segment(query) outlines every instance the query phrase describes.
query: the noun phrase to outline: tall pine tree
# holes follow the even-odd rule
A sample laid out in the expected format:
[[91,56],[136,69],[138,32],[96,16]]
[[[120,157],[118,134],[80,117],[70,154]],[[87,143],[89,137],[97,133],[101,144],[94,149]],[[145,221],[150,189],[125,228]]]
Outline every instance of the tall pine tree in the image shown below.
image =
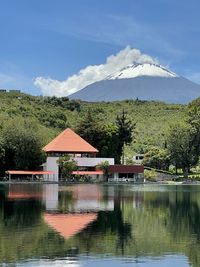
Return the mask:
[[121,156],[122,158],[122,164],[126,163],[125,162],[125,145],[130,144],[133,140],[133,133],[135,129],[136,124],[131,122],[128,118],[127,113],[123,110],[121,115],[118,115],[116,119],[116,123],[118,134],[118,140],[119,138],[118,145],[118,156],[117,163],[120,163]]

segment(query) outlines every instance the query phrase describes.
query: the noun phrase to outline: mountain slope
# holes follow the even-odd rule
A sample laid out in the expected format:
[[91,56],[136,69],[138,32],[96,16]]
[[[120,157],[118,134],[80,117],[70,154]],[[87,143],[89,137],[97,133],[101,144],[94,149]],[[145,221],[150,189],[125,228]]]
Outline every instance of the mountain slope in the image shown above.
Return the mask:
[[187,103],[195,98],[200,97],[200,85],[194,83],[185,78],[181,77],[174,73],[161,66],[153,64],[134,64],[129,66],[128,66],[120,71],[109,76],[104,80],[99,81],[89,85],[81,90],[69,96],[70,99],[80,99],[86,101],[96,102],[101,101],[112,101],[129,99],[154,100],[164,101],[170,103]]

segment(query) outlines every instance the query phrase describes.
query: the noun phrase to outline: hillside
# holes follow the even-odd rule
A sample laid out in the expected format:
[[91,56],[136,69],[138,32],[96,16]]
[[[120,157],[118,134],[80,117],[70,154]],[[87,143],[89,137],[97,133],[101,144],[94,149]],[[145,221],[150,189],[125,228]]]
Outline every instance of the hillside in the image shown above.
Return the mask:
[[79,123],[89,109],[92,109],[94,114],[98,114],[98,119],[102,119],[103,122],[106,123],[115,121],[116,116],[121,113],[123,109],[129,114],[130,119],[136,123],[137,134],[136,134],[134,143],[126,149],[126,154],[130,156],[135,152],[140,152],[143,150],[147,150],[149,146],[153,145],[162,146],[165,139],[164,135],[170,123],[176,122],[183,119],[186,106],[177,104],[166,104],[161,102],[133,100],[110,102],[105,102],[91,103],[72,100],[69,101],[68,98],[44,97],[39,96],[37,97],[20,93],[0,93],[0,108],[1,130],[12,120],[16,122],[23,118],[31,120],[37,123],[42,133],[44,145],[59,132],[67,127],[70,127],[76,130]]

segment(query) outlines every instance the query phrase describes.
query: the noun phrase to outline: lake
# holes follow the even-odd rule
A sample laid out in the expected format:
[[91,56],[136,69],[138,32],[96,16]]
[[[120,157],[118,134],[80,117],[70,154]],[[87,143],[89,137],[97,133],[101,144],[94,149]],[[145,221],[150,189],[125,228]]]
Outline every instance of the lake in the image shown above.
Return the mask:
[[127,267],[131,266],[144,267],[157,267],[175,266],[188,267],[200,267],[200,186],[196,185],[106,185],[87,184],[63,186],[48,184],[15,184],[5,185],[1,184],[0,189],[0,266],[60,266],[81,267],[100,266]]

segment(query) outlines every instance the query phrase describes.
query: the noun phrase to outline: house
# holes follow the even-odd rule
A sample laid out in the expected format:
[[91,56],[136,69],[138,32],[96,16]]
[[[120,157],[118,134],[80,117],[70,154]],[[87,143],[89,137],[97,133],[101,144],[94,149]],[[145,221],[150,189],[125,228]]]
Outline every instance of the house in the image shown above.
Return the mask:
[[137,154],[133,156],[133,162],[136,164],[140,164],[138,165],[142,164],[142,163],[144,159],[144,154]]
[[96,166],[104,161],[108,161],[110,165],[114,165],[114,158],[100,158],[96,157],[98,150],[91,145],[69,128],[67,128],[48,144],[42,149],[47,155],[46,163],[43,166],[43,170],[53,171],[55,174],[55,181],[59,181],[60,176],[60,172],[59,167],[57,162],[60,156],[69,155],[77,162],[78,167],[78,171],[74,172],[74,174],[85,175],[89,175],[95,178],[103,179],[103,172],[96,170]]
[[109,178],[109,181],[120,182],[143,182],[144,180],[144,166],[142,165],[110,165],[109,168],[109,172],[111,176],[111,178]]
[[108,161],[109,165],[109,171],[111,178],[118,179],[122,178],[126,181],[143,181],[144,175],[144,169],[142,165],[115,165],[114,158],[101,158],[97,157],[98,150],[91,145],[69,128],[60,133],[59,135],[43,148],[43,150],[47,156],[46,163],[43,164],[43,171],[52,171],[54,174],[54,181],[59,181],[60,177],[61,177],[58,162],[59,157],[66,155],[70,155],[77,163],[78,167],[78,170],[73,172],[73,174],[82,175],[88,175],[96,179],[101,180],[103,179],[103,172],[100,170],[96,170],[96,166],[103,162]]
[[115,165],[114,158],[103,158],[97,157],[98,150],[91,145],[72,130],[68,128],[62,132],[54,139],[50,143],[46,145],[43,149],[47,156],[46,161],[43,165],[43,170],[34,171],[24,170],[10,170],[6,171],[7,176],[11,182],[12,177],[19,180],[23,179],[31,181],[37,180],[38,181],[46,181],[58,183],[61,178],[61,172],[59,167],[58,160],[61,156],[69,155],[73,159],[77,162],[78,169],[71,174],[78,175],[87,175],[91,177],[95,180],[103,181],[105,177],[102,170],[97,170],[97,166],[102,163],[106,161],[109,163],[109,168],[108,172],[109,176],[109,181],[120,181],[143,182],[144,180],[144,167],[141,165]]

